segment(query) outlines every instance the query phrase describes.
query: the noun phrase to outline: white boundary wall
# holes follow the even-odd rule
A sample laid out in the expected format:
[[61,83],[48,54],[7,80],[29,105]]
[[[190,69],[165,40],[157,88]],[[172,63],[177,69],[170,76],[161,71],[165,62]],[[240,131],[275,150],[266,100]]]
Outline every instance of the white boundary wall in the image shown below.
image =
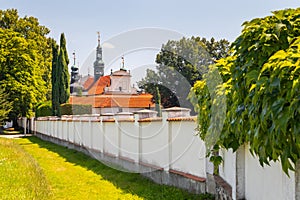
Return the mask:
[[[140,120],[94,120],[80,120],[80,117],[74,120],[68,119],[63,120],[43,118],[35,121],[35,132],[68,142],[72,144],[76,145],[115,157],[129,160],[135,163],[142,163],[151,165],[160,168],[164,171],[174,170],[198,177],[207,178],[207,173],[210,174],[212,170],[207,168],[209,160],[205,158],[205,144],[196,134],[195,128],[196,128],[195,120],[191,118],[171,118]],[[261,167],[257,159],[250,154],[247,144],[234,153],[230,150],[221,150],[220,153],[223,157],[224,161],[219,168],[219,174],[231,187],[232,195],[232,199],[241,199],[254,200],[258,199],[271,200],[300,200],[300,168],[298,164],[296,167],[296,173],[290,171],[290,178],[283,173],[280,163],[271,163],[271,166]]]
[[[244,147],[240,148],[237,152],[233,153],[232,150],[221,150],[220,153],[223,157],[224,162],[220,165],[219,170],[220,175],[232,188],[232,195],[233,199],[240,199],[255,200],[259,199],[270,200],[299,200],[300,197],[296,195],[300,190],[297,186],[298,181],[295,177],[295,172],[289,171],[289,177],[282,171],[280,162],[270,162],[270,166],[267,165],[261,166],[257,157],[252,155],[249,150],[249,146],[245,145]],[[296,170],[300,172],[299,166],[296,166]],[[239,183],[244,183],[240,186]]]

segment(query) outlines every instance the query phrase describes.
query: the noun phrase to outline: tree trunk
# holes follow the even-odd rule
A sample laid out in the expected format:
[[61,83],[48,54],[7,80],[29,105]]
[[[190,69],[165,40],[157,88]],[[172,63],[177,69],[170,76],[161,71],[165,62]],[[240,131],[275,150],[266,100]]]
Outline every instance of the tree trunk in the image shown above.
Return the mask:
[[13,128],[19,128],[18,119],[19,118],[15,117],[13,119]]

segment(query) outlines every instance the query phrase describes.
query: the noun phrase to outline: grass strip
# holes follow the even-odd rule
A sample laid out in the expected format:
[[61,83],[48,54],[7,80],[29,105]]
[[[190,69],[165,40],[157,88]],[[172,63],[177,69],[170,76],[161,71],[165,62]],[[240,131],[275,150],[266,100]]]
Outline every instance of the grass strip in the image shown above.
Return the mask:
[[25,151],[19,145],[15,143],[10,139],[0,138],[0,199],[39,199],[39,200],[51,198],[51,189],[42,170],[39,166],[37,162]]
[[[156,184],[143,177],[138,174],[122,172],[108,167],[100,162],[85,155],[79,152],[41,140],[35,137],[29,137],[15,140],[21,147],[14,147],[23,153],[19,155],[21,159],[25,156],[29,157],[31,161],[34,159],[36,160],[35,164],[30,166],[32,170],[40,172],[39,181],[44,180],[41,189],[45,190],[48,196],[41,195],[36,198],[22,198],[25,199],[104,199],[170,199],[212,199],[210,195],[199,195],[191,194],[183,190],[174,187]],[[23,167],[17,163],[16,168],[20,169]],[[23,199],[16,195],[17,198],[6,198],[9,199]],[[26,181],[32,182],[31,178]],[[38,191],[42,194],[45,192]],[[35,189],[28,189],[31,191]],[[27,152],[22,151],[23,149]],[[34,185],[36,184],[34,180]]]

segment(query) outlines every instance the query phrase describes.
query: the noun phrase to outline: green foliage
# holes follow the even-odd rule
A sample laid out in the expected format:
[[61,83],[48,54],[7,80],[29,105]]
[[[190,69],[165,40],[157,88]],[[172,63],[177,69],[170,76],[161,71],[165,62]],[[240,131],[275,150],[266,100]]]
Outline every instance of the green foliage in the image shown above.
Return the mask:
[[57,66],[58,50],[59,48],[55,41],[53,41],[52,46],[52,73],[51,77],[52,81],[52,115],[57,116],[60,111],[59,112],[60,107],[59,100],[59,93],[58,76],[58,64]]
[[[218,139],[217,144],[226,148],[231,148],[235,151],[238,147],[246,142],[250,144],[250,151],[258,156],[261,164],[269,164],[270,161],[281,161],[283,171],[288,174],[288,170],[293,170],[293,166],[300,157],[300,127],[297,126],[300,116],[300,97],[299,92],[300,70],[300,8],[276,11],[270,16],[264,18],[256,19],[244,23],[244,28],[241,35],[235,41],[232,46],[232,53],[230,57],[220,60],[217,65],[219,69],[224,83],[218,85],[216,90],[221,94],[225,95],[227,99],[227,110],[223,128]],[[207,84],[205,81],[196,85],[193,89],[197,96],[194,101],[197,105],[197,110],[204,110],[198,115],[205,118],[200,120],[201,125],[199,125],[200,133],[204,139],[210,127],[215,125],[210,123],[211,111],[207,110],[214,106],[214,102],[209,98],[206,100],[198,95],[209,95]],[[222,92],[219,88],[223,88]]]
[[9,117],[8,116],[9,113],[12,109],[12,102],[8,101],[9,97],[7,93],[5,93],[4,89],[0,87],[0,122],[1,122]]
[[53,42],[52,47],[53,51],[52,68],[52,84],[53,86],[52,91],[52,95],[53,115],[61,116],[60,106],[58,105],[66,103],[69,99],[70,95],[70,76],[68,71],[68,67],[69,61],[67,52],[66,47],[66,42],[65,38],[64,33],[62,33],[60,39],[60,46],[58,47],[55,42]]
[[40,25],[37,19],[33,17],[29,17],[19,18],[17,10],[13,9],[4,11],[0,10],[0,83],[6,94],[8,94],[8,101],[12,103],[13,107],[8,117],[15,119],[20,116],[24,116],[28,117],[33,116],[33,108],[36,103],[44,101],[52,95],[48,93],[51,89],[50,75],[51,69],[51,49],[49,45],[49,40],[46,36],[50,31],[45,27]]
[[215,41],[214,38],[207,40],[205,38],[193,37],[189,38],[183,38],[178,41],[173,41],[171,40],[164,44],[156,58],[157,64],[158,62],[157,71],[149,70],[148,68],[146,77],[138,83],[139,87],[150,93],[154,96],[154,102],[157,96],[156,88],[158,87],[161,97],[161,102],[164,107],[180,106],[185,107],[192,107],[191,103],[186,99],[189,93],[189,89],[197,80],[201,80],[203,75],[207,72],[208,65],[212,64],[217,58],[226,56],[229,46],[229,42],[225,40]]
[[8,101],[12,102],[13,108],[10,114],[10,118],[15,118],[18,116],[25,116],[29,117],[33,115],[33,108],[35,103],[46,100],[45,95],[47,93],[47,89],[44,80],[39,71],[40,67],[38,63],[39,56],[34,48],[33,49],[31,44],[18,33],[14,32],[10,30],[6,30],[0,29],[0,83],[6,94],[8,94]]
[[61,114],[64,115],[77,115],[88,114],[92,114],[92,105],[73,104],[62,104],[61,107]]
[[158,116],[161,117],[162,116],[161,103],[161,97],[158,87],[156,87],[156,97],[155,102],[156,102],[155,106],[155,110],[158,112]]
[[68,67],[69,61],[67,52],[66,47],[66,42],[65,38],[64,33],[62,33],[60,39],[60,47],[59,51],[57,64],[58,70],[57,74],[60,79],[58,80],[59,90],[59,103],[62,104],[67,102],[70,96],[70,76],[68,71]]
[[[6,30],[10,30],[19,33],[19,36],[24,38],[28,43],[28,48],[35,52],[35,58],[36,66],[38,66],[37,70],[45,83],[41,83],[45,89],[45,95],[47,100],[50,100],[51,96],[51,61],[52,57],[51,50],[51,39],[46,37],[50,31],[47,27],[40,25],[38,19],[31,16],[19,17],[17,9],[9,9],[7,10],[0,10],[0,28]],[[20,60],[21,54],[19,58]]]
[[36,110],[36,117],[51,116],[52,114],[52,106],[51,101],[46,101],[48,102],[41,103],[37,105]]

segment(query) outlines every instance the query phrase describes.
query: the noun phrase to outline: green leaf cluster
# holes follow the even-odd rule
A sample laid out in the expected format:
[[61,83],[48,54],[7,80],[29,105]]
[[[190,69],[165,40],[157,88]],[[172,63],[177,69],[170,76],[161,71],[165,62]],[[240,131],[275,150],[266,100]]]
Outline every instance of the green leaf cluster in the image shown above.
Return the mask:
[[46,101],[48,102],[45,102],[37,104],[36,109],[36,115],[35,115],[36,117],[51,116],[52,112],[52,108],[51,101]]
[[4,91],[8,95],[7,100],[11,102],[13,107],[9,114],[9,118],[15,118],[20,116],[33,117],[33,109],[36,103],[51,98],[51,84],[50,80],[51,66],[51,56],[50,39],[45,36],[50,32],[46,27],[39,25],[38,19],[31,17],[27,17],[19,18],[17,10],[13,9],[7,10],[0,10],[0,84]]
[[161,97],[161,103],[163,107],[167,107],[178,106],[192,108],[191,104],[187,99],[190,87],[198,80],[202,80],[202,75],[206,73],[209,65],[219,58],[224,57],[228,54],[229,42],[225,40],[216,41],[213,37],[209,41],[204,38],[196,37],[186,38],[184,37],[177,41],[173,40],[169,40],[166,44],[162,45],[161,51],[157,55],[156,60],[157,66],[155,71],[148,69],[146,77],[139,82],[138,81],[138,86],[154,96],[154,102],[157,98],[157,92],[156,88],[158,87]]
[[9,117],[8,116],[8,115],[12,109],[12,102],[10,102],[8,97],[8,93],[5,93],[4,89],[0,87],[0,122],[1,122]]
[[[219,69],[223,82],[216,87],[215,91],[226,96],[226,100],[227,110],[225,116],[224,125],[216,142],[216,144],[226,148],[232,148],[235,152],[241,144],[249,143],[250,147],[250,151],[258,156],[261,165],[267,164],[271,161],[281,161],[282,168],[288,175],[288,170],[293,170],[296,162],[300,157],[300,128],[298,124],[300,116],[300,95],[299,91],[300,71],[300,8],[275,11],[272,16],[254,19],[243,24],[244,28],[241,34],[231,46],[231,55],[224,59],[219,60],[216,66],[211,68]],[[199,126],[201,137],[205,138],[209,132],[210,126],[218,126],[212,123],[212,108],[216,102],[211,95],[211,90],[208,89],[208,84],[205,80],[194,85],[193,92],[197,94],[193,101],[199,111]],[[210,97],[205,98],[205,95]]]

